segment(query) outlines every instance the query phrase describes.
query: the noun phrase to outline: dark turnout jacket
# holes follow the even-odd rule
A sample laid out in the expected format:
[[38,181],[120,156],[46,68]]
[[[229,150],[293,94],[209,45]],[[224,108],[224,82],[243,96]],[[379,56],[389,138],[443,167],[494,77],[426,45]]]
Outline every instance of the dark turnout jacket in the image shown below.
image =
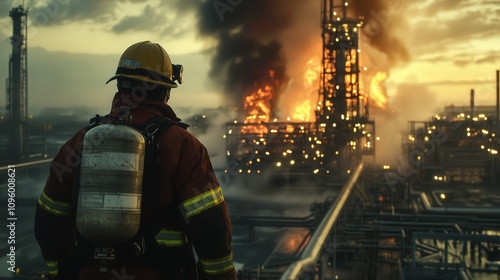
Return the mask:
[[[143,194],[141,225],[158,222],[158,212],[162,216],[160,220],[164,229],[164,235],[181,232],[188,242],[192,244],[198,257],[197,270],[200,279],[236,279],[232,258],[231,235],[231,224],[221,188],[213,170],[207,150],[198,139],[181,126],[172,125],[157,138],[159,174],[153,180],[154,190]],[[70,256],[75,244],[75,220],[76,208],[73,190],[75,175],[81,156],[82,140],[87,129],[85,128],[78,132],[62,146],[52,162],[48,179],[38,202],[35,220],[35,234],[51,275],[58,275],[58,266],[62,263],[78,271],[79,279],[133,279],[175,279],[178,274],[168,271],[176,268],[170,263],[160,264],[161,268],[149,264],[115,265],[107,272],[99,272],[96,264],[88,263],[82,264],[83,260]],[[117,93],[113,100],[112,113],[122,106],[131,107],[132,124],[139,126],[153,116],[164,116],[174,120],[178,119],[171,108],[165,103],[149,99],[138,100],[127,93]],[[169,256],[155,256],[155,261],[181,260],[171,255],[178,251],[161,251]],[[68,263],[67,258],[78,259]]]

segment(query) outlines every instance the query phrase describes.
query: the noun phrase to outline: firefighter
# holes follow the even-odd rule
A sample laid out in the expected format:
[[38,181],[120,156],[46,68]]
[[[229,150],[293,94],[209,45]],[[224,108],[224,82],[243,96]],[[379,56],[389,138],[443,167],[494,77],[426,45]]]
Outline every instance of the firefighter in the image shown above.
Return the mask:
[[[151,181],[152,188],[143,187],[140,222],[142,227],[158,229],[144,233],[143,242],[138,245],[143,254],[136,263],[112,262],[104,269],[90,257],[94,252],[87,252],[88,244],[81,237],[75,225],[75,217],[77,210],[77,192],[74,186],[82,175],[78,173],[82,152],[82,140],[88,128],[83,128],[64,144],[52,161],[48,178],[37,205],[35,220],[35,235],[48,268],[48,279],[136,279],[236,279],[232,258],[231,225],[225,201],[206,149],[201,142],[180,125],[171,125],[156,138],[157,147],[154,165],[159,170]],[[132,125],[139,127],[154,116],[165,116],[172,120],[179,120],[168,103],[171,89],[177,87],[176,79],[181,84],[182,67],[178,65],[173,65],[167,53],[159,44],[144,41],[131,45],[121,56],[116,73],[109,81],[116,80],[118,90],[112,101],[111,114],[116,113],[122,105],[129,107]]]

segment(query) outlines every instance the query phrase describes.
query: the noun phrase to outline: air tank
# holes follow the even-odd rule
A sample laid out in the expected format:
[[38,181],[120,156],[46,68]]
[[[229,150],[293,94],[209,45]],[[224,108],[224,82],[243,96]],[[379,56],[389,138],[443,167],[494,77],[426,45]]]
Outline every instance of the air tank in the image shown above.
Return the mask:
[[111,123],[99,125],[89,130],[84,136],[80,174],[76,223],[78,231],[87,239],[102,246],[111,246],[128,241],[136,235],[140,226],[142,188],[145,147],[145,137],[135,129],[127,125],[129,119],[127,110],[126,117],[111,118]]

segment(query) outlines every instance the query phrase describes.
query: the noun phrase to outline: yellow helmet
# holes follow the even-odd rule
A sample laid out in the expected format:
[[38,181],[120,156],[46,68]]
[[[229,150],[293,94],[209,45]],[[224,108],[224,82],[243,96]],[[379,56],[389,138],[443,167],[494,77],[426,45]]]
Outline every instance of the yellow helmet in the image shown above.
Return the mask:
[[130,78],[156,84],[170,88],[176,88],[178,85],[174,82],[177,81],[182,85],[182,75],[183,69],[182,65],[175,65],[171,63],[171,60],[168,54],[159,44],[148,41],[144,41],[133,44],[126,49],[120,58],[115,76],[111,77],[106,83],[118,78]]

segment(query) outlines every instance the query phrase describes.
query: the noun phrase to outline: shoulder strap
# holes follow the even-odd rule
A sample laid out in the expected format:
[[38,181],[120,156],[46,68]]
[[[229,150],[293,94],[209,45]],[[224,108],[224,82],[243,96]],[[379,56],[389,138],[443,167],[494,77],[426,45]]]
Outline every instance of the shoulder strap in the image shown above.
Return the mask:
[[190,126],[184,123],[179,120],[173,120],[167,117],[163,116],[155,116],[150,118],[144,123],[140,126],[137,127],[142,134],[148,139],[153,138],[157,135],[161,135],[161,133],[173,125],[177,125],[185,129]]
[[[157,144],[157,138],[170,127],[176,125],[181,127],[187,130],[188,125],[177,120],[173,120],[164,116],[153,116],[141,125],[136,127],[146,139],[147,145],[146,145],[144,169],[143,182],[143,199],[145,193],[158,193],[153,184],[155,178],[159,176],[158,164],[159,160],[158,154],[159,148]],[[160,219],[160,214],[153,218],[153,224],[147,225],[141,229],[145,234],[150,233],[156,234],[162,227]]]
[[90,119],[90,123],[88,127],[87,126],[87,131],[94,127],[98,126],[99,125],[104,124],[109,122],[109,114],[102,116],[98,114],[96,114],[95,117],[94,117]]

